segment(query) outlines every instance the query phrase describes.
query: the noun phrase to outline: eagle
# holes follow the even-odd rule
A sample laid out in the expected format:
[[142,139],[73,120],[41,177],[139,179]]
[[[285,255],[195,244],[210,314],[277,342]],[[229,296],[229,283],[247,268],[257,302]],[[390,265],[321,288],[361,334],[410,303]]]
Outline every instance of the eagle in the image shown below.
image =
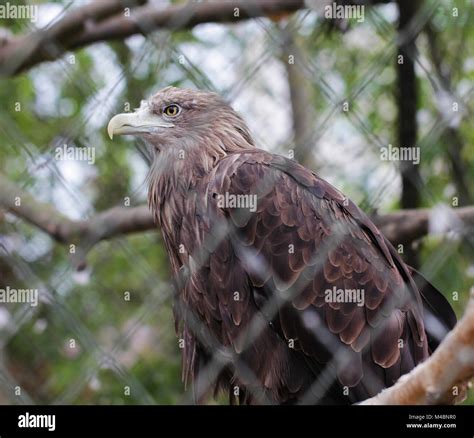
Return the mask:
[[157,225],[161,231],[175,281],[174,312],[177,334],[182,342],[182,373],[185,384],[192,381],[197,402],[204,402],[211,394],[228,393],[230,403],[249,404],[354,404],[375,395],[426,359],[457,321],[451,306],[439,291],[407,264],[366,214],[339,190],[294,160],[258,148],[243,118],[217,93],[166,86],[140,105],[134,112],[115,115],[108,124],[108,135],[133,135],[142,137],[154,153],[148,176],[148,202]]

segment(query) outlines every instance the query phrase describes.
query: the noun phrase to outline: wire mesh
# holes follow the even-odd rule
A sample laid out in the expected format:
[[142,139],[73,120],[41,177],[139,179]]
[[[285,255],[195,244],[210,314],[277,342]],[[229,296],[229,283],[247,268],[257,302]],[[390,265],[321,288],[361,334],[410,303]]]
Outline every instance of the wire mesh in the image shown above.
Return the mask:
[[[84,402],[84,392],[100,392],[104,380],[120,390],[124,403],[156,404],[161,401],[135,373],[137,361],[147,360],[134,352],[134,346],[150,336],[149,327],[161,331],[146,348],[152,349],[161,336],[172,346],[172,324],[169,312],[173,298],[174,284],[184,284],[189,278],[189,270],[181,270],[173,280],[140,252],[142,245],[161,245],[154,233],[139,241],[124,237],[107,243],[105,248],[91,248],[88,258],[98,273],[78,274],[72,264],[62,263],[47,275],[29,260],[43,258],[48,265],[48,257],[40,253],[46,245],[46,253],[57,250],[57,244],[35,240],[41,238],[19,220],[9,216],[6,233],[0,241],[1,258],[13,277],[39,291],[40,305],[34,308],[28,304],[4,305],[0,309],[6,322],[0,331],[0,390],[2,403],[28,404],[38,402],[57,404]],[[219,25],[246,48],[246,53],[228,54],[226,67],[232,79],[211,77],[203,66],[206,62],[206,48],[200,48],[197,56],[190,43],[181,43],[172,31],[153,31],[149,23],[138,23],[148,37],[134,43],[132,61],[111,74],[109,82],[104,88],[99,75],[77,76],[72,65],[63,58],[52,65],[40,65],[31,75],[55,74],[87,103],[88,112],[79,111],[48,144],[37,144],[25,135],[8,110],[3,109],[0,130],[8,143],[13,145],[24,170],[14,177],[21,187],[32,193],[41,193],[45,188],[44,178],[38,183],[38,174],[47,171],[50,187],[60,187],[78,207],[85,221],[98,213],[89,197],[71,185],[55,159],[55,151],[63,144],[80,146],[94,143],[94,119],[105,120],[125,104],[117,91],[131,85],[130,81],[143,74],[143,64],[151,64],[157,79],[154,89],[167,85],[167,81],[218,92],[233,103],[252,85],[258,84],[260,92],[273,102],[279,100],[265,84],[269,63],[284,64],[280,57],[289,33],[296,37],[292,54],[307,86],[322,99],[309,142],[316,153],[325,135],[341,117],[365,140],[371,153],[378,155],[387,144],[387,134],[370,123],[370,106],[385,90],[376,83],[385,70],[395,68],[394,62],[401,42],[420,32],[439,10],[441,1],[424,1],[404,32],[397,32],[396,23],[375,7],[366,7],[364,25],[373,38],[378,37],[382,43],[366,57],[367,65],[358,64],[350,89],[336,90],[327,69],[315,55],[329,37],[319,3],[314,9],[304,10],[282,20],[252,19],[250,24]],[[231,364],[236,376],[252,383],[247,388],[259,403],[272,403],[267,390],[241,357],[228,346],[221,345],[193,309],[179,309],[191,334],[212,352],[212,357],[197,378],[198,400],[209,393],[221,372]],[[246,348],[251,348],[256,338],[284,305],[300,293],[307,284],[298,281],[283,297],[278,291],[257,316],[242,332]],[[324,340],[324,334],[313,331],[319,342],[325,342],[333,357],[298,403],[317,403],[336,380],[335,368],[346,360],[344,349]],[[463,118],[470,114],[471,87],[460,95],[459,90],[449,90],[452,97],[464,110],[447,117],[440,115],[417,142],[427,155],[455,118]],[[130,290],[118,290],[100,280],[100,266],[106,264],[111,254],[118,255],[124,260],[118,269],[127,272],[127,277],[136,279],[130,287],[136,303],[132,307],[121,297]],[[392,172],[386,182],[362,201],[365,211],[376,211],[390,187],[399,184],[399,172]],[[436,94],[443,87],[437,74],[417,50],[411,55]],[[104,322],[93,316],[95,310],[109,308],[109,317],[121,313],[128,313],[127,323],[108,332],[102,326]],[[420,268],[429,279],[452,255],[455,248],[447,246]],[[74,372],[58,384],[58,376],[50,374],[48,362],[75,361]],[[291,137],[277,145],[268,144],[265,136],[254,131],[257,146],[270,150],[284,152],[297,147]],[[216,246],[224,239],[235,239],[228,223],[214,223],[212,241],[205,247]],[[178,389],[169,402],[191,403],[196,400],[191,392]],[[175,24],[168,27],[183,27],[195,14],[193,1]],[[68,2],[53,22],[39,33],[38,38],[73,9],[78,2]],[[98,58],[111,56],[112,50],[105,44],[88,49]],[[32,363],[15,363],[13,351],[27,349]],[[345,231],[335,231],[326,243],[328,251],[340,243]],[[34,333],[47,334],[50,347],[46,352],[39,347]],[[426,182],[419,187],[430,204],[438,200]],[[133,193],[124,195],[139,203],[143,186],[139,186]],[[204,247],[202,253],[191,255],[202,264],[207,261],[208,251]],[[4,237],[10,234],[20,240],[21,252]],[[107,166],[121,168],[113,154],[107,154]],[[321,252],[314,254],[313,264],[322,269]],[[167,353],[171,361],[177,362],[177,347]],[[135,146],[145,154],[141,159],[146,162],[146,146],[138,142]],[[57,50],[62,41],[50,41],[49,50]],[[137,92],[145,99],[152,90],[144,89]],[[81,275],[88,276],[85,286],[79,286]],[[257,2],[249,2],[249,8],[259,7]],[[262,269],[273,269],[261,260]],[[113,321],[107,321],[107,327],[113,327]],[[347,102],[351,110],[343,110]],[[222,31],[212,27],[211,32]]]

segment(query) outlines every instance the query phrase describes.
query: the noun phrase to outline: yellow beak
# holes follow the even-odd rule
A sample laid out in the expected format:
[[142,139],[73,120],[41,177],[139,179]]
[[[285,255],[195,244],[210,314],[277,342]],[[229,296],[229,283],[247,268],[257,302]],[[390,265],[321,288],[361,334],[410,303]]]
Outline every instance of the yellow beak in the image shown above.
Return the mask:
[[160,128],[169,128],[175,126],[171,123],[166,121],[161,117],[151,111],[147,105],[146,105],[132,113],[124,113],[115,115],[109,122],[107,128],[108,135],[112,140],[114,135],[133,135],[148,133],[152,133]]

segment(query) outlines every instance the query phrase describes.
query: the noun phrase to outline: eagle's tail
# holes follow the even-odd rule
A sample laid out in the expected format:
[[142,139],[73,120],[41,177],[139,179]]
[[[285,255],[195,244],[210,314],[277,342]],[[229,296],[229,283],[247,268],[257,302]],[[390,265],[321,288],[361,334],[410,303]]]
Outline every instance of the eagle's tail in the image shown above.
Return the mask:
[[449,331],[453,329],[457,321],[456,316],[450,304],[440,291],[435,288],[422,274],[412,267],[409,267],[410,272],[420,292],[423,305],[423,319],[426,333],[427,333],[429,349],[431,354],[436,348]]

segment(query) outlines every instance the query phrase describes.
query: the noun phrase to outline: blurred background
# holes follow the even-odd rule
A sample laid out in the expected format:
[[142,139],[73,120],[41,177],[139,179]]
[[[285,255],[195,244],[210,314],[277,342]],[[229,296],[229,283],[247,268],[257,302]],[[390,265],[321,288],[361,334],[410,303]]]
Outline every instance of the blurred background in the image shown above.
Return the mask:
[[[474,200],[474,126],[472,122],[474,79],[474,16],[472,0],[277,1],[191,2],[156,0],[51,1],[25,2],[9,0],[8,6],[37,6],[35,18],[2,17],[0,25],[0,287],[38,289],[41,303],[0,304],[0,403],[5,404],[173,404],[193,401],[181,382],[180,352],[171,312],[168,262],[157,230],[116,234],[97,242],[72,231],[64,239],[61,227],[88,223],[97,228],[104,224],[93,220],[113,207],[132,208],[146,204],[146,175],[150,157],[145,143],[128,137],[110,141],[105,128],[112,114],[132,110],[156,91],[168,85],[213,90],[224,96],[243,116],[260,148],[295,158],[340,189],[367,212],[382,221],[387,213],[408,209],[432,209],[425,216],[425,232],[393,240],[405,259],[417,267],[443,292],[461,316],[474,275],[472,232],[449,231],[457,207],[472,221]],[[388,147],[419,147],[420,164],[382,157]],[[328,4],[334,12],[338,6],[362,6],[357,17],[327,17]]]

